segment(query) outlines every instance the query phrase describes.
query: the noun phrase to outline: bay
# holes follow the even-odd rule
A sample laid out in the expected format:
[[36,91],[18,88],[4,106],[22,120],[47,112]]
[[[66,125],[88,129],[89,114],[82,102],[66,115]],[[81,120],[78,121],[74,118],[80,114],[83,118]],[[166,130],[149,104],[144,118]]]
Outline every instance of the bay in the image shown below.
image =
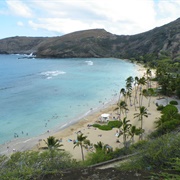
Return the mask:
[[136,65],[124,60],[109,58],[79,58],[57,59],[45,58],[47,59],[39,59],[35,58],[29,59],[25,59],[20,55],[0,55],[0,145],[15,138],[27,138],[37,136],[51,130],[59,129],[66,124],[76,120],[81,116],[89,113],[92,109],[96,109],[102,107],[108,102],[118,98],[119,90],[125,86],[125,79],[130,76],[138,76],[138,69]]

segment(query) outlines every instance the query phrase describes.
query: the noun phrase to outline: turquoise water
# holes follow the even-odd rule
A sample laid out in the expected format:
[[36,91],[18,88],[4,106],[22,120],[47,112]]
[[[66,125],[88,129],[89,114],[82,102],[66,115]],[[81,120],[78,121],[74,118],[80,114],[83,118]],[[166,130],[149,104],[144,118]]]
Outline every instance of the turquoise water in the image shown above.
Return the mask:
[[134,76],[138,74],[137,69],[134,64],[122,60],[110,58],[102,58],[98,59],[94,58],[83,59],[85,58],[67,59],[19,59],[20,56],[16,55],[0,55],[0,135],[0,144],[11,140],[18,136],[18,138],[25,137],[31,137],[39,135],[51,130],[59,128],[65,124],[90,111],[91,108],[101,107],[105,103],[117,97],[119,91],[125,84],[125,79],[131,75]]

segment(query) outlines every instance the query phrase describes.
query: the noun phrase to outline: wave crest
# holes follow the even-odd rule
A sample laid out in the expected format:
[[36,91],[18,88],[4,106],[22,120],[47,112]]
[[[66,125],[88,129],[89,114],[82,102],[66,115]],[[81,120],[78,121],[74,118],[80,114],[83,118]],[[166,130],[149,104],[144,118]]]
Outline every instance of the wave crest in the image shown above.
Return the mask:
[[89,65],[93,65],[93,61],[84,61]]
[[67,73],[63,71],[59,71],[57,70],[55,71],[51,71],[41,72],[40,75],[41,75],[47,79],[52,79],[50,78],[60,75],[65,74]]

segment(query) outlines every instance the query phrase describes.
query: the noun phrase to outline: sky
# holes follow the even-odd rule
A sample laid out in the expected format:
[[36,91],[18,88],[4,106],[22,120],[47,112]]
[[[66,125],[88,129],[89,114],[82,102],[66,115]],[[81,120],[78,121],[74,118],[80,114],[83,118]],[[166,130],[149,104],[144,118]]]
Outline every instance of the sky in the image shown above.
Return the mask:
[[0,39],[8,37],[17,36],[46,37],[59,36],[76,31],[91,29],[104,29],[112,34],[123,35],[132,35],[147,31],[163,25],[175,20],[180,17],[180,0],[0,0]]

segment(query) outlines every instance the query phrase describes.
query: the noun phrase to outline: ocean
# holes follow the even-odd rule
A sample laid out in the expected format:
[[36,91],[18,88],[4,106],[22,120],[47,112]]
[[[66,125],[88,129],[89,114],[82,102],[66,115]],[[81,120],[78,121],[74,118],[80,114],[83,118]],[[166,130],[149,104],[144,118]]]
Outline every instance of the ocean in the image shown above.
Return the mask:
[[40,59],[36,58],[26,59],[22,58],[22,55],[0,55],[0,145],[16,138],[27,138],[34,137],[52,130],[57,130],[85,115],[94,110],[102,107],[107,103],[117,98],[119,94],[120,89],[125,86],[125,79],[130,76],[138,76],[138,71],[137,66],[127,61],[113,58],[79,58],[57,59],[45,58],[47,59]]

